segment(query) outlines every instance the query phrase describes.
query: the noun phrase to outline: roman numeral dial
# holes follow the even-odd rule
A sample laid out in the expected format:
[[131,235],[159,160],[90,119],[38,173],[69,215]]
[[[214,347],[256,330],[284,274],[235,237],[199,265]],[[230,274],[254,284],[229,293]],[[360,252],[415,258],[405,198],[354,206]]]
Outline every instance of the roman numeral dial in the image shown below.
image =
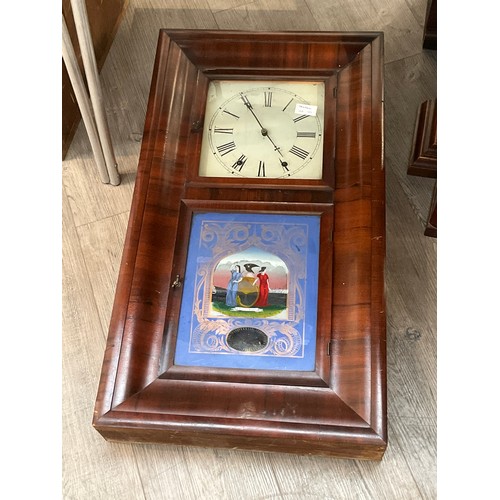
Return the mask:
[[301,148],[294,145],[290,150],[290,153],[304,160],[308,157],[309,153],[309,152]]
[[321,179],[323,170],[324,102],[324,84],[320,82],[288,81],[271,81],[213,80],[209,85],[205,116],[199,171],[201,177],[247,177],[259,179],[263,182],[275,178]]
[[227,155],[236,149],[236,144],[233,141],[217,146],[217,150],[221,156]]

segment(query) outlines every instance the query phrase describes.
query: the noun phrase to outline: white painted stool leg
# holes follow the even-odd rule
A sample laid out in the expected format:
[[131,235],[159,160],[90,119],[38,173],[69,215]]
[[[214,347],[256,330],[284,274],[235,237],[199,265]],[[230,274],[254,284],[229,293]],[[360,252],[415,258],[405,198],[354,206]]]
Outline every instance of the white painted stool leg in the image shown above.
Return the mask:
[[110,181],[98,134],[92,113],[91,105],[77,60],[64,17],[63,15],[62,20],[62,55],[78,104],[82,117],[91,145],[100,176],[103,183],[109,183]]
[[71,0],[72,9],[83,62],[93,108],[100,140],[111,184],[116,185],[120,185],[120,177],[118,172],[105,112],[103,99],[99,76],[88,19],[86,8],[84,0]]

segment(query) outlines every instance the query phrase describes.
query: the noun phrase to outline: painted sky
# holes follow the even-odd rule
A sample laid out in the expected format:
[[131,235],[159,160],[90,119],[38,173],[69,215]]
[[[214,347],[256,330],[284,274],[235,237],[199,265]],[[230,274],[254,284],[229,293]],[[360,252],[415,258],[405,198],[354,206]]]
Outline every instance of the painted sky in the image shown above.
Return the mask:
[[[266,267],[265,271],[269,277],[270,290],[280,290],[287,289],[287,277],[288,271],[285,264],[282,259],[270,253],[254,247],[248,249],[226,257],[221,260],[216,267],[213,277],[213,284],[218,287],[226,288],[230,277],[230,269],[233,264],[240,264],[244,276],[245,275],[244,264],[253,263],[261,267]],[[255,275],[260,270],[255,268]]]

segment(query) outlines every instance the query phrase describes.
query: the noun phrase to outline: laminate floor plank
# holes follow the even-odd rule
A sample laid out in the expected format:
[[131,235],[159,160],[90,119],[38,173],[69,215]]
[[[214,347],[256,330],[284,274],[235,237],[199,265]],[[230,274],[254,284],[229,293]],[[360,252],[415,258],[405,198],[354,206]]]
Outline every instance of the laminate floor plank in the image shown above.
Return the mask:
[[422,225],[402,190],[397,188],[397,182],[391,170],[387,170],[387,185],[396,187],[387,198],[387,242],[386,277],[388,389],[388,415],[432,417],[436,417],[436,361],[437,357],[436,252],[434,240],[423,235]]
[[321,31],[384,31],[384,59],[386,63],[408,57],[421,52],[423,39],[423,29],[427,0],[414,0],[410,2],[402,2],[398,0],[340,0],[326,1],[306,0],[312,14],[316,20]]
[[[434,181],[406,175],[416,113],[421,101],[435,96],[436,54],[419,49],[426,4],[424,0],[406,2],[301,0],[174,0],[130,0],[102,71],[101,78],[109,123],[122,183],[118,188],[100,183],[85,129],[80,125],[63,164],[63,429],[63,499],[162,499],[246,499],[436,499],[436,240],[422,235]],[[254,30],[386,30],[385,100],[385,141],[387,200],[387,256],[386,260],[389,446],[382,463],[232,450],[106,442],[92,427],[91,422],[115,288],[137,168],[159,28],[249,29]]]
[[246,30],[275,31],[286,31],[290,30],[303,31],[317,31],[320,29],[318,23],[314,18],[305,0],[298,0],[294,1],[286,0],[255,0],[255,1],[239,4],[232,8],[215,11],[214,14],[220,29],[234,29],[234,26],[239,26]]
[[[111,185],[102,183],[99,178],[94,160],[90,151],[87,151],[87,146],[90,148],[84,127],[80,123],[68,152],[67,157],[63,164],[62,181],[69,199],[69,208],[74,218],[76,226],[99,220],[130,209],[130,201],[132,196],[137,168],[138,148],[137,155],[126,157],[120,155],[118,148],[116,148],[120,174],[122,178],[122,182],[118,189]],[[82,154],[78,159],[74,156],[81,146]]]
[[176,499],[227,500],[269,498],[279,498],[279,487],[271,469],[269,454],[236,450],[156,445],[154,446],[145,446],[138,455],[139,465],[146,498],[151,499]]
[[293,499],[351,499],[370,500],[376,498],[419,498],[418,488],[407,465],[401,462],[401,451],[396,443],[391,443],[381,462],[335,459],[313,456],[286,456],[279,454],[272,458],[274,471],[280,486],[281,494],[278,498]]
[[431,500],[437,498],[437,435],[435,422],[433,418],[411,418],[413,417],[401,418],[392,416],[389,422],[389,430],[392,441],[397,443],[406,462],[421,496],[425,500]]
[[128,212],[103,219],[92,223],[79,226],[77,231],[85,261],[85,265],[92,279],[92,289],[96,302],[101,323],[107,327],[110,320],[125,238],[129,214]]
[[[406,174],[409,165],[414,131],[420,104],[426,100],[435,98],[437,94],[437,57],[435,52],[425,50],[414,56],[385,65],[385,136],[386,168],[396,174],[398,183],[394,187],[403,191],[414,212],[418,215],[422,228],[425,228],[431,201],[433,187],[436,180]],[[389,203],[391,191],[387,191]]]
[[387,228],[386,277],[388,357],[388,415],[430,417],[436,420],[437,326],[437,244],[435,239],[423,235],[435,180],[406,175],[407,171],[417,110],[421,102],[434,96],[436,92],[436,57],[434,53],[423,51],[418,55],[388,64],[385,69],[385,116],[386,128],[385,141],[386,163],[386,224]]
[[133,447],[122,444],[110,445],[104,442],[91,426],[95,397],[105,344],[105,332],[99,317],[91,283],[93,278],[88,274],[66,195],[63,195],[63,298],[62,387],[63,404],[62,409],[62,443],[63,477],[62,490],[63,498],[72,499],[102,499],[121,498],[130,500],[144,498]]

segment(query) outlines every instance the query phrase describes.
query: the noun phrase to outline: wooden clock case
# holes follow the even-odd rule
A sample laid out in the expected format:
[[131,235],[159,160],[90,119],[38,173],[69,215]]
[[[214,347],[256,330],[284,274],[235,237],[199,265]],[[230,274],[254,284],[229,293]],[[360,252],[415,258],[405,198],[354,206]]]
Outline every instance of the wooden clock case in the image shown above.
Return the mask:
[[[383,38],[382,33],[272,32],[160,30],[137,178],[92,425],[108,440],[165,443],[211,447],[224,447],[381,460],[387,445],[384,269],[385,247],[385,178],[383,160]],[[317,320],[316,369],[310,372],[207,368],[176,366],[173,361],[183,283],[192,214],[205,211],[300,214],[315,214],[321,217]],[[209,79],[322,80],[326,85],[324,153],[324,174],[322,180],[204,178],[197,176],[207,89]]]

